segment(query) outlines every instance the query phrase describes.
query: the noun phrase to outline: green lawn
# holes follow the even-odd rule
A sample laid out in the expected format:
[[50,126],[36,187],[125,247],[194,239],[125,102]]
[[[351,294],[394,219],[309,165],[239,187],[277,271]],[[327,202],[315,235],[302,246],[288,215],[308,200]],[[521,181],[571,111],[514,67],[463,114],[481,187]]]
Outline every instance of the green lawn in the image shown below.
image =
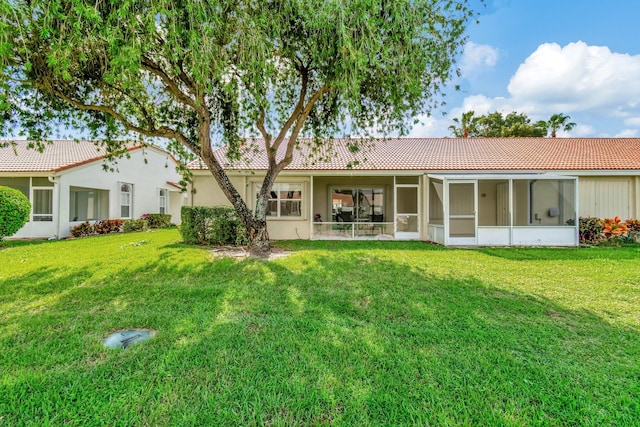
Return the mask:
[[[280,244],[295,253],[273,261],[223,259],[212,261],[207,249],[181,245],[176,229],[53,242],[9,242],[0,252],[0,425],[479,425],[638,425],[640,421],[640,246],[617,248],[452,250],[415,242],[289,242]],[[105,349],[101,340],[112,331],[129,326],[156,329],[155,338],[123,350]]]

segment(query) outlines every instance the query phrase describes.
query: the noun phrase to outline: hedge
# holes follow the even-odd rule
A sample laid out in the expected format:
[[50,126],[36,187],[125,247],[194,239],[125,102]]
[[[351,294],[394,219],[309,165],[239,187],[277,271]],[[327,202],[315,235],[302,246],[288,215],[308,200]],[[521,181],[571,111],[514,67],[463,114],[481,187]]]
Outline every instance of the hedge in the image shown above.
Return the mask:
[[148,228],[148,223],[146,219],[130,219],[124,221],[122,229],[124,233],[139,231],[146,231]]
[[148,228],[152,229],[163,228],[167,228],[171,226],[171,214],[155,214],[151,213],[149,214],[143,214],[141,218],[142,219],[147,221]]
[[186,244],[206,244],[221,245],[225,244],[234,245],[244,245],[248,244],[246,229],[233,208],[227,206],[207,207],[197,206],[193,207],[189,206],[183,206],[181,210],[181,217],[182,223],[180,229],[183,240]]
[[18,190],[0,185],[0,242],[5,238],[13,235],[24,226],[29,219],[31,208],[31,204],[26,196]]

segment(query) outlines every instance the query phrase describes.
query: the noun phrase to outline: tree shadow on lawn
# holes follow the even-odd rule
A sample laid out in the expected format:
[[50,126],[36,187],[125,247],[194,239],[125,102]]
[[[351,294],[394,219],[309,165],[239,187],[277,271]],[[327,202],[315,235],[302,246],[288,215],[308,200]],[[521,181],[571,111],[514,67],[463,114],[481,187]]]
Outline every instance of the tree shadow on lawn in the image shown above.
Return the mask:
[[[188,269],[159,258],[144,268],[121,271],[123,276],[137,278],[129,290],[108,282],[65,290],[41,315],[69,323],[60,331],[39,331],[17,343],[2,337],[3,364],[9,368],[0,388],[0,414],[6,421],[39,422],[62,420],[108,423],[167,424],[189,423],[210,425],[319,424],[357,425],[376,424],[609,424],[630,425],[639,418],[640,336],[638,330],[613,325],[586,311],[571,311],[549,300],[489,286],[473,277],[458,278],[419,271],[377,256],[319,255],[309,263],[297,264],[294,259],[271,262],[225,259]],[[146,326],[159,332],[153,340],[122,350],[105,350],[98,339],[117,326]],[[28,319],[26,311],[16,322],[19,333]],[[56,334],[71,338],[66,346]],[[75,283],[71,274],[66,283]]]

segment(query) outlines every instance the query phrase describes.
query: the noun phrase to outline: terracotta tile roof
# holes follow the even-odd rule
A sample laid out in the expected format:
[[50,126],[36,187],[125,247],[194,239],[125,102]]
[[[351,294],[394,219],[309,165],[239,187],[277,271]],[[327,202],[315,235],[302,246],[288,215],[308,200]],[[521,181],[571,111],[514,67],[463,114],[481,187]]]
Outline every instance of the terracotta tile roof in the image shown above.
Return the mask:
[[[92,141],[56,140],[46,144],[42,153],[28,147],[29,141],[15,141],[15,147],[11,143],[6,147],[0,149],[0,173],[25,172],[56,172],[91,162],[102,160],[105,155],[105,149]],[[141,147],[130,144],[127,149],[131,151]]]
[[[306,170],[326,171],[335,170],[424,170],[457,171],[506,170],[523,171],[546,170],[640,170],[640,138],[470,138],[466,139],[444,138],[394,138],[396,139],[379,140],[371,147],[355,154],[349,151],[349,139],[334,139],[333,150],[319,149],[320,158],[313,162],[309,145],[301,144],[301,149],[295,151],[293,162],[285,169],[289,171]],[[215,153],[219,161],[228,169],[241,170],[266,170],[267,164],[260,139],[250,141],[244,148],[246,159],[230,164],[226,157],[226,147],[219,148]],[[199,160],[189,163],[191,169],[207,169]],[[360,162],[349,169],[347,164],[355,160]]]

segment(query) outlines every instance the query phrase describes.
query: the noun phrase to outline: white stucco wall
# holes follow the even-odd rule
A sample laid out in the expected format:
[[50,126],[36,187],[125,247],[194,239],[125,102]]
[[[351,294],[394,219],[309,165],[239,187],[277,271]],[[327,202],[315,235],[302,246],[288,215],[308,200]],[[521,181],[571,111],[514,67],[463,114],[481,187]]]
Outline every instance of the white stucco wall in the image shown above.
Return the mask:
[[132,150],[129,158],[118,159],[117,164],[112,165],[116,171],[104,171],[102,161],[96,161],[49,174],[54,183],[53,206],[53,222],[28,222],[13,238],[46,238],[55,237],[62,238],[70,235],[70,228],[84,221],[70,221],[70,187],[102,190],[108,192],[108,219],[120,219],[120,183],[127,183],[133,186],[131,218],[139,218],[143,213],[159,213],[158,193],[159,189],[169,190],[168,211],[172,216],[172,222],[178,224],[180,220],[180,208],[186,200],[178,189],[167,182],[179,182],[180,176],[175,169],[175,162],[168,154],[153,148]]
[[[73,222],[69,221],[69,208],[70,186],[105,190],[109,191],[108,202],[109,219],[116,219],[121,218],[120,204],[120,183],[127,183],[133,185],[131,218],[136,219],[146,213],[159,213],[158,194],[159,189],[165,189],[169,191],[169,212],[172,216],[172,223],[180,223],[180,209],[181,197],[176,197],[177,189],[167,182],[177,182],[181,179],[175,168],[175,164],[168,154],[152,148],[133,150],[128,158],[119,159],[114,167],[115,171],[103,171],[103,161],[94,162],[76,167],[62,173],[56,180],[56,184],[59,188],[59,214],[60,224],[58,230],[58,237],[68,236],[70,227],[83,221]],[[180,201],[171,203],[172,199],[176,199]]]

